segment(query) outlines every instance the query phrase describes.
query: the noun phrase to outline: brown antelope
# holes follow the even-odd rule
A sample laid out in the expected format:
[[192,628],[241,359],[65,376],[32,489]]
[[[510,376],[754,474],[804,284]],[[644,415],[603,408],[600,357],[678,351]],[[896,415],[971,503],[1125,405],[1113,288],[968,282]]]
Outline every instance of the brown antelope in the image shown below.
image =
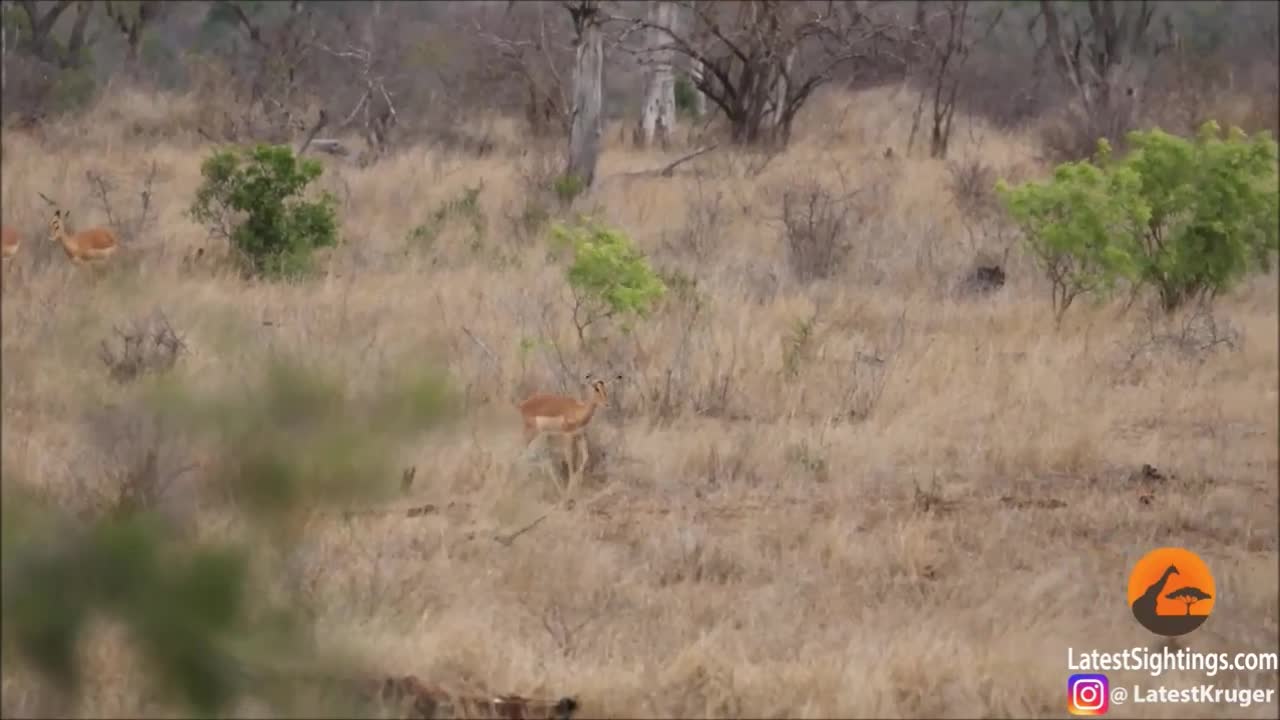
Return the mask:
[[3,260],[8,261],[6,268],[12,266],[14,257],[20,247],[22,240],[21,235],[13,228],[9,226],[0,226],[0,247],[2,247],[3,256]]
[[0,226],[0,246],[2,246],[4,259],[12,258],[17,253],[22,241],[21,235],[13,228],[9,226]]
[[[608,407],[608,395],[606,382],[589,374],[585,377],[591,390],[591,397],[585,402],[564,395],[535,394],[517,406],[523,420],[526,449],[541,434],[562,436],[568,442],[565,451],[569,472],[566,488],[561,489],[555,477],[558,473],[552,472],[553,479],[562,493],[573,490],[575,473],[574,464],[575,446],[582,444],[582,460],[576,472],[579,479],[589,460],[589,451],[584,432],[598,407]],[[623,376],[617,375],[615,380],[621,380]]]
[[56,210],[49,224],[51,241],[60,242],[66,254],[71,261],[78,265],[88,261],[100,262],[114,254],[118,247],[117,238],[113,232],[103,227],[96,227],[72,233],[67,232],[66,225],[71,212],[59,210]]

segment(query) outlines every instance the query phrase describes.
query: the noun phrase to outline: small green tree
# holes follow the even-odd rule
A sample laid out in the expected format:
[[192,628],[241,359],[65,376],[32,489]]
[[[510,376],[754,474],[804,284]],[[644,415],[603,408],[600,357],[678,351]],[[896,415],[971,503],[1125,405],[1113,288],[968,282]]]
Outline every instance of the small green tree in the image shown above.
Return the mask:
[[1141,279],[1157,290],[1163,307],[1170,312],[1187,301],[1226,290],[1251,270],[1268,265],[1277,248],[1280,219],[1280,192],[1277,188],[1277,144],[1264,132],[1249,138],[1238,128],[1231,129],[1223,140],[1218,124],[1210,120],[1203,125],[1194,141],[1155,130],[1129,134],[1132,150],[1124,163],[1141,177],[1141,198],[1150,208],[1150,219],[1139,236]]
[[[1130,169],[1112,168],[1110,172],[1087,161],[1063,163],[1056,169],[1052,179],[1044,183],[1028,183],[1012,189],[1001,180],[997,186],[1010,214],[1021,227],[1032,254],[1050,281],[1055,322],[1060,323],[1065,312],[1080,295],[1088,293],[1106,293],[1114,289],[1120,280],[1135,277],[1134,247],[1130,241],[1148,219],[1147,212],[1136,196],[1141,181]],[[1104,140],[1100,144],[1100,159],[1105,163],[1110,147]]]
[[585,330],[594,323],[618,316],[646,316],[667,289],[645,257],[622,232],[590,221],[583,221],[573,226],[557,225],[552,228],[553,240],[558,247],[572,247],[573,259],[567,271],[567,279],[574,299],[573,318],[580,342],[586,344]]
[[210,226],[214,232],[227,238],[240,252],[252,275],[293,276],[308,270],[312,250],[336,244],[337,224],[333,197],[328,193],[322,193],[318,200],[306,200],[301,197],[307,186],[322,175],[323,169],[318,161],[297,158],[289,147],[261,145],[244,154],[227,151],[217,152],[202,163],[203,180],[191,209],[192,217]]
[[1011,188],[1001,181],[998,191],[1053,285],[1055,316],[1058,321],[1077,295],[1108,290],[1124,279],[1155,288],[1165,310],[1171,313],[1187,301],[1224,292],[1251,270],[1269,267],[1277,250],[1280,215],[1276,143],[1264,132],[1249,138],[1235,128],[1223,140],[1217,123],[1205,122],[1195,140],[1173,136],[1158,130],[1129,133],[1130,153],[1115,162],[1104,139],[1095,160],[1060,165],[1050,181]]

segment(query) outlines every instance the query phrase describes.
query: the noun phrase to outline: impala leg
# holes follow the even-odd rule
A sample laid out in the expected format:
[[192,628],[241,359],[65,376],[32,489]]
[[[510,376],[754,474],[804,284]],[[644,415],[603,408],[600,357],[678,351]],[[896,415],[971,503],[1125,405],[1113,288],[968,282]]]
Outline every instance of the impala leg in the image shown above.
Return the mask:
[[569,435],[564,438],[566,444],[564,449],[566,464],[566,474],[564,492],[561,499],[565,499],[572,494],[574,474],[575,454],[575,436]]
[[578,473],[578,482],[580,484],[588,464],[590,455],[588,442],[585,433],[577,437],[579,442],[580,442],[582,451],[582,458]]
[[548,473],[553,484],[556,489],[558,497],[563,497],[566,492],[560,481],[559,476],[559,470],[549,453],[545,459],[545,466]]
[[[559,472],[550,449],[551,435],[546,435],[545,439],[542,466],[549,476],[559,495],[563,495],[563,491],[559,478]],[[525,426],[524,433],[526,447],[525,454],[527,460],[528,451],[533,441],[540,435],[540,431],[535,427]]]

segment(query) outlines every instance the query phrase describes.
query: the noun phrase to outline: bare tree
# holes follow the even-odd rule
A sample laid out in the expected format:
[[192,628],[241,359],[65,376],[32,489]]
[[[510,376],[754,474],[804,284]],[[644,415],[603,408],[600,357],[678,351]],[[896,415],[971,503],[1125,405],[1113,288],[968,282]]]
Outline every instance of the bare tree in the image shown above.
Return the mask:
[[[61,0],[49,6],[42,13],[35,0],[20,0],[16,5],[25,16],[25,26],[28,31],[22,39],[24,49],[44,61],[65,69],[82,67],[85,59],[84,51],[88,44],[86,31],[94,3],[72,0]],[[61,47],[53,40],[52,31],[62,14],[74,4],[76,8],[76,16],[65,46]]]
[[1152,0],[1117,3],[1091,0],[1087,3],[1066,3],[1040,0],[1038,14],[1029,26],[1032,32],[1042,24],[1045,36],[1038,52],[1050,56],[1059,76],[1074,90],[1078,103],[1076,120],[1091,142],[1101,136],[1119,142],[1134,122],[1141,84],[1137,75],[1140,61],[1157,57],[1165,48],[1164,44],[1152,42],[1149,31],[1158,9]]
[[385,64],[379,41],[383,11],[383,0],[373,0],[363,6],[368,10],[362,14],[362,21],[357,33],[352,27],[352,32],[361,38],[358,42],[348,41],[342,48],[335,48],[317,41],[315,46],[335,58],[345,61],[359,89],[359,98],[349,110],[343,110],[343,119],[336,125],[339,130],[350,127],[359,119],[368,147],[369,157],[380,157],[389,147],[391,130],[398,125],[398,116],[392,92],[388,88],[382,68]]
[[509,3],[504,17],[512,18],[511,26],[500,33],[484,31],[478,20],[472,23],[474,32],[484,41],[496,60],[496,71],[507,76],[514,76],[523,81],[526,96],[525,115],[533,135],[544,136],[554,133],[568,135],[570,128],[571,88],[564,78],[572,61],[574,48],[564,31],[549,21],[542,2]]
[[9,56],[9,44],[8,40],[9,30],[7,25],[2,20],[3,13],[9,3],[0,3],[0,97],[3,97],[4,91],[7,86],[7,75]]
[[[980,30],[971,27],[978,20],[970,14],[971,4],[968,0],[949,0],[937,3],[927,3],[922,0],[917,0],[913,32],[914,40],[923,52],[928,91],[921,94],[914,114],[908,144],[908,153],[912,150],[927,100],[931,105],[930,157],[943,159],[947,154],[956,104],[960,89],[963,68],[969,58],[974,43],[987,38],[1003,16],[1003,8],[996,8]],[[926,8],[939,8],[930,16]]]
[[216,0],[210,7],[210,12],[218,12],[229,18],[247,39],[253,64],[249,103],[260,105],[271,126],[268,130],[270,135],[282,138],[297,130],[305,129],[307,122],[300,117],[298,76],[316,45],[317,32],[312,8],[298,0],[290,0],[283,20],[269,24],[251,14],[249,5],[235,0]]
[[105,13],[124,36],[126,43],[126,64],[129,73],[137,73],[141,43],[148,25],[161,18],[172,5],[158,0],[105,0],[104,5]]
[[876,40],[889,30],[873,23],[861,4],[846,4],[752,0],[734,4],[696,0],[676,2],[693,18],[687,30],[646,19],[633,21],[662,33],[667,41],[643,52],[670,51],[686,58],[694,67],[693,79],[699,90],[723,111],[730,124],[732,141],[744,144],[787,142],[795,115],[818,87],[830,80],[835,70],[867,55]]
[[598,0],[576,0],[566,4],[574,24],[576,59],[573,78],[573,94],[567,174],[578,179],[587,187],[593,184],[602,135],[604,50],[602,23],[607,19],[601,12]]
[[[646,42],[649,48],[645,59],[648,64],[644,97],[639,126],[636,135],[637,145],[649,146],[656,140],[665,147],[675,126],[676,111],[675,102],[675,80],[673,62],[673,52],[666,45],[664,33],[650,26],[646,31]],[[678,31],[679,27],[675,4],[667,0],[651,0],[649,6],[649,20],[654,26],[671,28]]]

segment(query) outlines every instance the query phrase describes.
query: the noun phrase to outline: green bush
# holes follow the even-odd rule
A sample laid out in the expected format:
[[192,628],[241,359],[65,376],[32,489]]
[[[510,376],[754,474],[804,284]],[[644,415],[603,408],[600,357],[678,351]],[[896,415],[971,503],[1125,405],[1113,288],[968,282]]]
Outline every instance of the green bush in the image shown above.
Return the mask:
[[217,152],[203,162],[201,171],[204,179],[191,209],[192,216],[228,238],[241,254],[252,274],[276,276],[295,276],[308,270],[312,250],[336,244],[337,226],[333,197],[325,192],[316,201],[301,198],[307,186],[323,173],[322,165],[314,160],[299,160],[288,146],[259,145],[244,155],[229,151]]
[[355,678],[363,673],[308,642],[304,622],[307,600],[296,561],[306,519],[315,511],[336,511],[395,495],[397,469],[393,459],[423,432],[448,421],[455,399],[443,375],[425,368],[400,369],[375,386],[353,392],[334,374],[324,374],[302,363],[279,360],[244,387],[197,389],[170,377],[150,388],[149,407],[157,422],[173,429],[175,441],[209,449],[207,482],[217,484],[208,497],[231,495],[232,525],[242,532],[213,541],[151,508],[80,518],[13,478],[4,477],[0,553],[4,664],[34,669],[50,695],[70,704],[85,684],[80,645],[95,620],[104,617],[118,621],[147,665],[146,674],[166,699],[179,703],[196,715],[227,717],[246,696],[270,702],[273,716],[344,716],[341,708],[300,706],[305,699],[274,679],[271,668],[283,665],[312,669],[334,666]]
[[1115,167],[1109,172],[1086,161],[1064,163],[1057,167],[1051,180],[1043,184],[1029,183],[1010,190],[1002,180],[997,186],[1009,212],[1021,226],[1031,252],[1051,282],[1055,319],[1059,321],[1077,297],[1087,293],[1107,293],[1121,280],[1134,278],[1136,270],[1133,260],[1135,247],[1129,242],[1149,218],[1140,204],[1133,202],[1142,181],[1130,170]]
[[1280,191],[1277,187],[1277,144],[1264,132],[1249,138],[1235,127],[1221,140],[1217,123],[1204,123],[1195,142],[1157,131],[1130,134],[1131,152],[1126,163],[1142,178],[1141,199],[1150,207],[1151,219],[1141,234],[1140,272],[1142,280],[1156,288],[1165,310],[1173,310],[1189,300],[1227,290],[1251,270],[1267,267],[1278,247],[1280,215]]
[[1216,122],[1205,123],[1194,141],[1157,130],[1129,133],[1130,152],[1121,160],[1113,160],[1106,140],[1100,141],[1096,159],[1059,165],[1050,181],[1011,188],[1002,181],[996,186],[1010,214],[1021,227],[1029,247],[1052,283],[1055,317],[1059,320],[1075,298],[1086,293],[1104,294],[1125,280],[1154,288],[1165,310],[1171,312],[1189,300],[1212,296],[1231,287],[1249,271],[1269,267],[1277,247],[1280,195],[1277,189],[1277,145],[1265,132],[1250,139],[1235,128],[1222,140]]
[[557,224],[552,230],[554,243],[560,247],[572,247],[573,260],[567,271],[567,280],[574,297],[573,319],[580,339],[585,344],[585,329],[593,323],[619,316],[645,317],[667,290],[645,257],[621,231],[587,221],[571,226]]
[[553,190],[562,208],[567,208],[571,206],[575,199],[585,191],[586,185],[582,179],[573,174],[566,174],[556,178],[553,184]]

